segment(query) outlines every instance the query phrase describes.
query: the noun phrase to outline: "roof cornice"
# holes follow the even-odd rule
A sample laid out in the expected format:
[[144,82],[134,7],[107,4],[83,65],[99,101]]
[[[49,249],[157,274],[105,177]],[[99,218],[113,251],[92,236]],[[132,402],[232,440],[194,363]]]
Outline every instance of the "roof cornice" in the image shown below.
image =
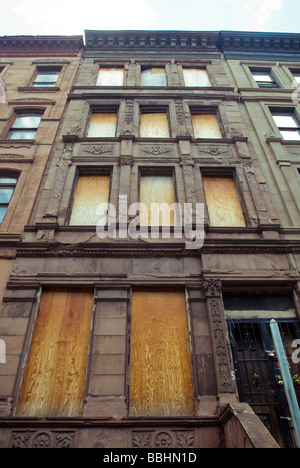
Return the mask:
[[260,59],[265,60],[300,60],[300,34],[296,33],[282,33],[260,32],[219,31],[219,48],[224,54],[226,58]]
[[80,35],[76,36],[0,36],[0,54],[5,56],[40,55],[46,56],[49,55],[53,56],[69,55],[77,54],[83,47],[83,36]]
[[266,60],[270,59],[283,60],[300,60],[300,34],[296,33],[242,32],[244,31],[158,31],[136,30],[127,31],[123,30],[85,30],[85,47],[86,51],[97,51],[101,52],[111,50],[116,50],[140,52],[144,50],[148,52],[176,51],[191,52],[223,52],[227,58],[254,58]]
[[148,31],[144,30],[116,31],[86,30],[85,37],[86,49],[90,50],[116,49],[138,50],[142,49],[147,50],[188,50],[193,51],[201,49],[206,50],[217,51],[218,43],[218,32],[208,31]]

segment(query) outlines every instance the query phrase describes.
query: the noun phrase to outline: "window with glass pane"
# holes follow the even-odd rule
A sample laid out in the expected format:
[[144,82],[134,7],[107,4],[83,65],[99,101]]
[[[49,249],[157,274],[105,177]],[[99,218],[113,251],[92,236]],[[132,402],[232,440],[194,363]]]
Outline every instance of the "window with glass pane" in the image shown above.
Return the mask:
[[206,70],[204,69],[198,69],[184,68],[183,71],[184,80],[185,86],[190,87],[207,87],[211,86],[211,84]]
[[217,118],[215,114],[204,114],[201,113],[197,114],[192,114],[192,121],[194,133],[195,138],[222,138],[222,136]]
[[12,177],[0,174],[0,227],[1,225],[5,215],[15,187],[17,182],[17,177]]
[[123,86],[124,78],[124,69],[122,68],[100,68],[99,71],[96,86]]
[[167,84],[165,70],[165,68],[150,68],[148,69],[142,70],[141,75],[141,85],[144,86],[166,86]]
[[275,122],[284,140],[300,140],[300,125],[298,120],[294,112],[272,111],[272,115]]
[[168,117],[166,112],[160,112],[146,113],[146,112],[141,114],[140,127],[140,137],[159,138],[169,138],[170,136],[169,128]]
[[260,71],[252,70],[252,75],[254,79],[259,87],[272,88],[277,88],[278,86],[271,72],[269,71]]
[[37,75],[33,82],[32,86],[35,87],[54,87],[56,84],[59,75],[59,71],[58,70],[46,71],[48,70],[42,71],[38,71]]
[[10,130],[9,139],[32,139],[34,138],[39,125],[41,120],[42,114],[35,114],[28,113],[24,114],[18,114]]
[[90,137],[115,137],[116,133],[117,119],[117,113],[93,113],[91,117],[90,123],[87,136]]

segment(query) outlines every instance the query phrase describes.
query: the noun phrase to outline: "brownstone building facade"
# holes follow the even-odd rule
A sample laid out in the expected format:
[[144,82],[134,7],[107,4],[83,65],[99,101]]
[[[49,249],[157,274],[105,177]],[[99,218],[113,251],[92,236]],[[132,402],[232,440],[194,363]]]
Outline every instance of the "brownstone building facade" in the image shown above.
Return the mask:
[[[299,106],[296,81],[299,76],[299,35],[217,32],[86,31],[84,48],[79,38],[32,38],[40,52],[37,60],[25,39],[17,48],[13,39],[1,38],[4,69],[1,75],[6,82],[8,98],[2,116],[1,164],[6,171],[26,167],[32,179],[24,180],[24,197],[16,218],[18,183],[7,206],[0,233],[4,248],[1,259],[7,267],[2,282],[1,339],[6,345],[6,363],[1,363],[1,442],[3,447],[38,447],[151,448],[296,447],[295,435],[278,368],[269,327],[271,317],[278,322],[297,391],[297,361],[292,358],[293,344],[299,337]],[[25,115],[41,114],[41,107],[48,112],[40,119],[49,132],[18,141],[18,132],[36,131]],[[197,204],[203,207],[203,243],[193,244],[191,234],[197,230]],[[184,214],[177,207],[192,206],[191,231],[183,229]],[[15,125],[9,118],[14,109],[24,117]],[[11,83],[7,67],[17,67]],[[162,204],[160,213],[151,210],[151,204]],[[13,182],[3,182],[3,189],[11,188]],[[165,208],[175,203],[178,211]],[[53,56],[52,43],[58,48]]]

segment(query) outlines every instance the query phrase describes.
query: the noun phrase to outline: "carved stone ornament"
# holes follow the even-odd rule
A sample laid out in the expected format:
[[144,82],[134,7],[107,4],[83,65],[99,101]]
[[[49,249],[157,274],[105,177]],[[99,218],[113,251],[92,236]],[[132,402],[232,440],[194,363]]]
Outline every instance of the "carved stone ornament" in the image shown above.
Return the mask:
[[72,448],[74,436],[75,432],[73,431],[54,431],[45,430],[41,431],[13,431],[11,435],[10,447],[13,448]]
[[83,130],[84,129],[80,126],[79,125],[72,127],[68,133],[67,131],[67,135],[75,135],[79,138],[82,138],[84,133]]
[[155,155],[160,155],[172,152],[173,154],[173,150],[170,146],[156,145],[147,145],[149,146],[142,147],[141,150],[143,152]]
[[131,124],[133,120],[133,116],[134,102],[133,100],[126,100],[125,106],[126,104],[125,111],[125,117],[124,119],[127,125]]
[[87,146],[83,146],[82,151],[88,153],[98,155],[112,152],[113,148],[113,146],[111,145],[91,145]]
[[130,165],[130,167],[133,163],[133,157],[131,156],[120,156],[119,161],[120,166],[126,165]]
[[166,430],[142,431],[132,431],[132,448],[163,448],[167,449],[172,448],[190,448],[194,447],[195,441],[195,433],[193,430],[181,431],[177,431],[165,429]]
[[228,148],[223,146],[203,146],[197,145],[197,148],[199,153],[204,153],[202,152],[209,154],[213,156],[217,156],[228,152]]
[[202,282],[201,288],[203,293],[205,297],[220,297],[221,293],[222,283],[220,280],[210,279],[204,279]]
[[178,123],[181,125],[184,125],[185,123],[185,115],[184,108],[182,100],[175,99],[175,106]]

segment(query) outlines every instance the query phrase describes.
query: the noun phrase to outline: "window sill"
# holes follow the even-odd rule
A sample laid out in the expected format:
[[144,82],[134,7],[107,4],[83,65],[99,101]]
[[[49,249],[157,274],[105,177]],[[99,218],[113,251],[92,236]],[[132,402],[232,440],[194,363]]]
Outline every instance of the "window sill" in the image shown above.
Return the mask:
[[35,92],[33,93],[40,92],[44,92],[42,93],[49,92],[56,92],[60,90],[60,88],[58,87],[35,87],[29,86],[31,87],[18,87],[18,91],[21,92]]
[[20,146],[26,144],[31,145],[36,142],[35,141],[34,139],[12,139],[6,138],[8,139],[0,139],[0,144],[10,144],[17,145],[19,144]]

